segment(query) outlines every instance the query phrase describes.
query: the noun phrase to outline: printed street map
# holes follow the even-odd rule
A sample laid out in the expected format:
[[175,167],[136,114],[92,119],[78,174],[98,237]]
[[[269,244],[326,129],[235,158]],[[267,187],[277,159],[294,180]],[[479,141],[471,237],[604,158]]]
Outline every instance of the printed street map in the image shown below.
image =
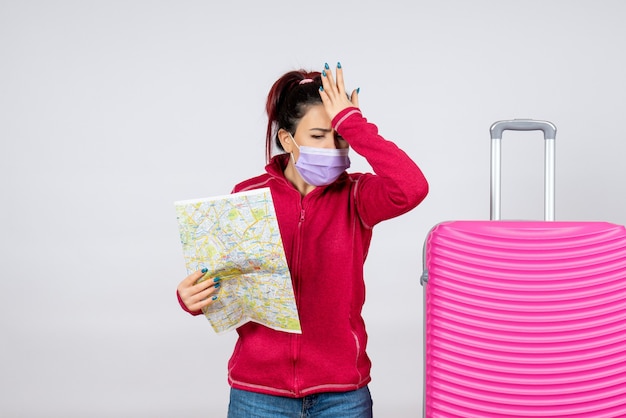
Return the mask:
[[221,283],[216,300],[203,311],[216,333],[230,331],[250,320],[274,329],[294,333],[301,333],[300,325],[290,276],[269,188],[265,188],[223,196],[175,202],[176,211],[184,259],[188,274],[206,267],[209,271],[200,280],[221,277]]

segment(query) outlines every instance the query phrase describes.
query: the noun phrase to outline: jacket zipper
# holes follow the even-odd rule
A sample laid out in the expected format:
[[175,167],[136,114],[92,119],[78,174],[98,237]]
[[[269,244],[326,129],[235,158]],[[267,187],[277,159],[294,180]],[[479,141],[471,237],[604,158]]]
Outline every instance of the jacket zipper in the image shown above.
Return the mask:
[[[305,211],[303,201],[303,197],[299,196],[300,214],[297,231],[296,242],[294,250],[295,255],[294,270],[294,274],[300,275],[301,243],[302,229],[305,218]],[[299,354],[301,339],[300,334],[292,334],[292,351],[294,387],[295,393],[298,394],[300,390],[297,366],[299,358]],[[296,302],[298,306],[300,302],[300,279],[296,283],[297,288],[294,289],[297,296]]]

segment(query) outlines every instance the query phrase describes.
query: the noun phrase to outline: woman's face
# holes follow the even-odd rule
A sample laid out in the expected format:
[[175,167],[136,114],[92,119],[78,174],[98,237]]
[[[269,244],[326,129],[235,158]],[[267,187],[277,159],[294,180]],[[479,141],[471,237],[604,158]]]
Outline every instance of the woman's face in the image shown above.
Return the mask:
[[[295,141],[298,146],[303,146],[321,148],[340,149],[348,147],[348,143],[339,136],[334,130],[331,125],[331,121],[323,105],[312,105],[303,117],[298,124],[294,137]],[[297,147],[293,150],[296,161],[299,154]]]

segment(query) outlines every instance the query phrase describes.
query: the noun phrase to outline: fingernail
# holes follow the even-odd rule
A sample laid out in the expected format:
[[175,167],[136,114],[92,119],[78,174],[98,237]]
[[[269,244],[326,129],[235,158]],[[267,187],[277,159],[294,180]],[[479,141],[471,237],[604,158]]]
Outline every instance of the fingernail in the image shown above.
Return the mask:
[[322,74],[325,78],[326,76],[327,75],[325,70],[323,70]]
[[319,89],[320,92],[323,92],[324,90],[323,86],[320,86]]
[[213,296],[212,299],[214,301],[219,297],[217,296]]
[[217,283],[218,282],[222,279],[220,277],[216,277],[212,280]]
[[209,270],[206,268],[202,268],[201,272],[204,273],[205,273]]
[[337,67],[338,69],[342,68],[341,65],[341,63],[339,62],[337,62]]
[[356,89],[356,93],[359,94],[360,92],[360,87]]
[[330,69],[329,65],[327,64],[329,63],[325,63],[325,69]]
[[220,283],[216,283],[214,286],[214,288],[218,288],[222,285]]

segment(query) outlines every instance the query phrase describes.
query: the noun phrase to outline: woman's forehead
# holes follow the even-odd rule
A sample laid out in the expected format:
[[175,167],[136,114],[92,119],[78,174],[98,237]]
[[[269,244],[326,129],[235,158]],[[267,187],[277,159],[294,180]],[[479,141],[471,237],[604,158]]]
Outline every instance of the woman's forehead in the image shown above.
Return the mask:
[[332,130],[331,121],[322,104],[312,106],[308,109],[300,121],[299,126],[301,126],[307,130],[313,129],[317,129],[329,131]]

